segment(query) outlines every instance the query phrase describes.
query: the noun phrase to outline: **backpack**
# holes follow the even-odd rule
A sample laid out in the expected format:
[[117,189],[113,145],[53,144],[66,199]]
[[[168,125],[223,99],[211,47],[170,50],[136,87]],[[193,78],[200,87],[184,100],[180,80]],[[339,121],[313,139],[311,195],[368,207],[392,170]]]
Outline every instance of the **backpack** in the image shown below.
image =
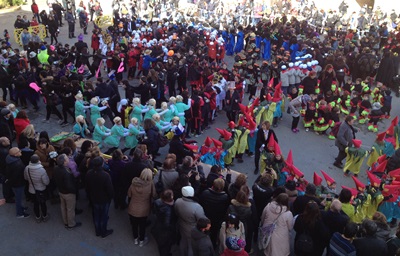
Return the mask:
[[309,234],[307,230],[306,228],[303,233],[299,235],[299,236],[296,242],[295,243],[295,252],[301,255],[309,255],[313,252],[314,248],[314,245],[312,237]]
[[331,130],[330,134],[334,136],[336,139],[341,123],[342,122],[336,122],[334,126]]
[[158,195],[162,193],[164,190],[164,186],[162,180],[162,169],[160,169],[159,176],[159,178],[156,184],[155,183],[155,188]]

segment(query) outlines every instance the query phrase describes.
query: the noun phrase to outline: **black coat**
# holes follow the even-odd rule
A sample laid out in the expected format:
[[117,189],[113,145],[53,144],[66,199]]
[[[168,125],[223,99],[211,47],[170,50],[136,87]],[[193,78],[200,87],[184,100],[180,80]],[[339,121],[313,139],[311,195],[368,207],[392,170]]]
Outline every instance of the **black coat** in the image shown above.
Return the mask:
[[140,175],[143,170],[143,169],[147,168],[147,165],[142,160],[138,159],[133,159],[132,161],[127,163],[122,171],[121,177],[123,189],[124,190],[126,194],[132,182],[133,178],[138,177],[140,177]]
[[377,256],[384,256],[388,255],[388,249],[386,243],[382,240],[375,237],[363,237],[365,238],[356,239],[352,242],[355,247],[357,252],[357,256],[368,256],[372,255]]
[[305,195],[297,197],[293,204],[293,216],[295,216],[303,213],[308,202],[312,200],[316,202],[320,207],[320,208],[324,208],[320,205],[321,201],[319,198],[305,194]]
[[307,95],[315,94],[315,87],[316,87],[318,83],[318,79],[316,78],[312,79],[311,77],[307,76],[302,80],[301,85],[303,85],[303,94],[309,94]]
[[236,90],[231,94],[229,90],[228,92],[227,90],[225,99],[226,103],[225,107],[226,111],[237,111],[240,109],[239,104],[241,102],[239,93]]
[[10,125],[10,124],[9,120],[7,120],[3,117],[0,116],[0,137],[7,137],[10,141],[11,142],[13,141],[14,135],[12,128]]
[[149,154],[152,154],[154,158],[159,149],[158,139],[159,133],[159,129],[155,126],[154,126],[144,132],[146,132],[147,139],[143,140],[143,143],[147,145]]
[[97,204],[103,204],[111,202],[111,201],[114,196],[114,192],[110,175],[101,168],[99,169],[93,169],[88,172],[86,176],[86,184],[87,192],[92,203]]
[[392,78],[396,75],[395,66],[393,59],[389,57],[384,57],[381,61],[381,62],[377,71],[376,80],[377,81],[382,83],[387,86],[391,84],[392,84]]
[[185,148],[184,144],[183,143],[178,136],[174,136],[170,142],[169,145],[170,147],[168,152],[176,155],[176,160],[177,164],[182,164],[183,158],[187,156],[193,156],[193,152]]
[[276,135],[273,129],[269,129],[268,135],[266,140],[263,131],[261,127],[259,127],[259,129],[257,133],[257,137],[255,149],[257,150],[264,144],[266,148],[267,146],[269,141],[272,135],[274,136],[274,141],[278,143],[278,140]]
[[7,155],[6,160],[6,177],[8,180],[8,184],[12,187],[21,187],[25,185],[24,172],[25,166],[20,158],[9,155]]
[[257,183],[255,183],[252,188],[253,193],[253,197],[259,218],[261,218],[261,215],[266,205],[270,202],[271,202],[274,189],[272,186],[266,187]]
[[328,228],[330,232],[331,236],[336,232],[343,234],[345,226],[349,220],[349,217],[343,212],[342,211],[338,213],[329,210],[327,211],[323,211],[321,212],[322,218],[323,221]]
[[[303,215],[299,215],[296,219],[294,226],[294,230],[296,231],[295,241],[297,241],[300,235],[306,231],[311,237],[313,241],[314,248],[312,254],[308,254],[307,256],[322,256],[325,248],[329,245],[330,237],[329,229],[325,225],[322,220],[316,220],[316,221],[313,227],[307,225],[304,221]],[[303,256],[303,254],[299,253],[295,246],[295,252],[297,256]]]
[[229,198],[226,192],[217,192],[210,188],[202,192],[200,196],[200,203],[203,207],[205,214],[212,222],[221,224],[225,218],[227,211],[228,208],[230,203]]
[[67,170],[67,167],[61,166],[56,166],[54,169],[54,179],[56,183],[58,189],[60,193],[65,194],[76,194],[77,189],[76,188],[76,183],[75,178],[70,170]]

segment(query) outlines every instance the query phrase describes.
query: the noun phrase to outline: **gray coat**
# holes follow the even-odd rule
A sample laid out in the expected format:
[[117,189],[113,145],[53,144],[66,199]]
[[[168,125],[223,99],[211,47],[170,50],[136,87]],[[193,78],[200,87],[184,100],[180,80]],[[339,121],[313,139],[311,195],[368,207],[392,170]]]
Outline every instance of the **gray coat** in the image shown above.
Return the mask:
[[215,255],[213,245],[209,236],[195,227],[195,228],[192,229],[191,236],[191,240],[193,251],[193,255],[196,256],[213,256]]
[[29,191],[31,194],[35,194],[35,190],[42,191],[44,191],[49,183],[49,178],[45,170],[40,162],[38,163],[31,163],[25,168],[24,173],[24,177],[29,183]]
[[345,150],[346,147],[350,147],[353,145],[352,140],[355,139],[355,133],[358,131],[346,122],[345,121],[340,125],[338,133],[336,137],[335,144],[339,149],[340,150]]
[[182,237],[190,238],[192,229],[196,226],[198,219],[206,217],[203,209],[201,205],[191,199],[183,197],[178,199],[175,204],[175,211],[178,218],[179,230]]

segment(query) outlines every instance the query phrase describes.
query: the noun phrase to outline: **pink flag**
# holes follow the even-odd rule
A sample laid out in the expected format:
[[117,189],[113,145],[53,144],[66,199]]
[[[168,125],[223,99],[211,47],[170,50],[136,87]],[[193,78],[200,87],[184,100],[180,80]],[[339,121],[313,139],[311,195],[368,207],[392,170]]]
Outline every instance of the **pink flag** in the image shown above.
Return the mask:
[[121,62],[117,71],[117,73],[120,73],[124,71],[124,64],[125,63]]

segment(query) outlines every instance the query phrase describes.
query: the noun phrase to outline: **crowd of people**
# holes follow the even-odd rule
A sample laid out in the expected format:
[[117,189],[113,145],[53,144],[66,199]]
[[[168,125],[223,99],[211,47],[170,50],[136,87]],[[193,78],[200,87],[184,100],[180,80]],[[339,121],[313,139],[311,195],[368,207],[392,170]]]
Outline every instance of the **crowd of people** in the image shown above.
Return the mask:
[[[130,3],[129,8],[116,0],[113,4],[113,24],[106,28],[94,27],[89,44],[85,42],[87,25],[93,9],[101,15],[100,3],[91,1],[86,6],[82,1],[77,9],[56,2],[51,4],[51,15],[43,16],[34,1],[32,22],[18,16],[15,27],[24,29],[21,35],[23,50],[13,46],[6,40],[2,41],[0,77],[4,100],[0,103],[0,165],[3,195],[7,203],[15,203],[17,219],[30,217],[23,203],[23,197],[33,202],[37,223],[49,221],[46,200],[60,204],[63,222],[66,229],[78,228],[83,224],[74,218],[83,210],[75,208],[78,195],[85,192],[92,210],[96,236],[106,237],[114,232],[107,227],[109,209],[112,201],[116,209],[128,210],[134,244],[142,247],[147,244],[146,223],[151,213],[157,217],[151,233],[157,243],[161,255],[171,255],[172,246],[178,243],[180,255],[247,255],[258,249],[266,255],[290,255],[290,232],[294,229],[296,233],[294,248],[296,255],[321,255],[326,251],[331,255],[396,255],[399,246],[400,231],[393,237],[390,231],[399,217],[400,173],[399,127],[397,115],[386,130],[378,131],[378,121],[391,118],[392,92],[398,93],[400,34],[396,26],[398,18],[393,16],[389,25],[379,18],[353,24],[355,17],[341,23],[349,29],[344,30],[330,19],[334,12],[323,15],[320,23],[318,10],[305,6],[298,11],[287,5],[278,5],[251,22],[242,20],[239,9],[224,14],[226,19],[202,24],[198,18],[218,15],[218,12],[202,11],[199,17],[188,11],[167,13],[179,4],[171,1],[171,6],[158,2],[146,7],[137,2]],[[318,173],[314,173],[312,184],[306,180],[302,171],[294,165],[291,150],[286,159],[282,153],[274,129],[279,129],[279,122],[286,114],[292,117],[291,131],[297,135],[301,117],[306,132],[311,130],[334,140],[339,152],[334,164],[354,180],[356,189],[344,187],[339,192],[336,182],[328,173],[321,172],[327,182],[325,187]],[[28,102],[38,112],[44,104],[46,111],[44,122],[50,123],[52,114],[58,117],[60,125],[72,132],[56,150],[52,145],[55,140],[44,131],[37,136],[28,116]],[[72,46],[57,42],[57,28],[62,25],[63,15],[69,26],[69,37],[74,39],[75,15],[79,18],[83,32]],[[245,154],[254,158],[254,174],[259,176],[254,184],[247,184],[246,175],[228,170],[237,162],[247,161]],[[366,126],[376,140],[372,148],[365,150],[356,138],[355,122]],[[38,21],[48,26],[51,42],[33,39],[26,28],[40,17]],[[197,146],[198,137],[212,127],[216,117],[225,113],[228,121],[225,129],[217,128],[219,138],[208,137]],[[363,161],[368,156],[368,186],[358,179]],[[360,17],[375,14],[370,7],[360,11]],[[283,9],[292,10],[289,17],[274,15]],[[87,139],[79,149],[74,141],[76,137]],[[162,161],[159,150],[168,146],[168,154]],[[234,61],[233,68],[225,62],[229,55]],[[235,20],[232,27],[225,25],[229,18]],[[203,4],[217,6],[215,0]],[[209,173],[202,168],[209,165]]]

